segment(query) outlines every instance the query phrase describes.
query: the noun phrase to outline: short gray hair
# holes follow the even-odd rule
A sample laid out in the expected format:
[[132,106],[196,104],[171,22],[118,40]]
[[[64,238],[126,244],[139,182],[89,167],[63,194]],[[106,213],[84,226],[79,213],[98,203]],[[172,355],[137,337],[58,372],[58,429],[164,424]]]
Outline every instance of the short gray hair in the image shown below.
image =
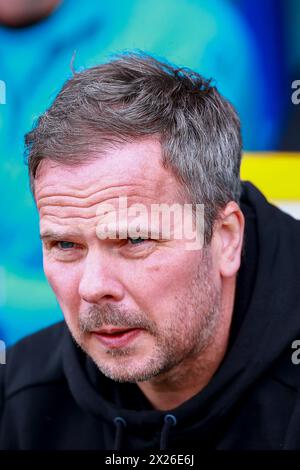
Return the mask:
[[183,189],[184,193],[191,203],[201,203],[205,205],[205,242],[209,243],[212,236],[214,223],[221,209],[231,200],[238,202],[241,190],[240,167],[242,145],[239,118],[233,106],[222,96],[211,82],[190,69],[177,67],[141,52],[133,52],[116,56],[110,62],[75,73],[65,84],[48,110],[40,116],[33,130],[25,136],[27,162],[29,167],[30,184],[34,194],[34,181],[37,175],[37,170],[42,160],[47,159],[63,165],[69,165],[88,163],[96,151],[115,142],[126,142],[149,136],[157,136],[162,146],[162,165],[173,173]]

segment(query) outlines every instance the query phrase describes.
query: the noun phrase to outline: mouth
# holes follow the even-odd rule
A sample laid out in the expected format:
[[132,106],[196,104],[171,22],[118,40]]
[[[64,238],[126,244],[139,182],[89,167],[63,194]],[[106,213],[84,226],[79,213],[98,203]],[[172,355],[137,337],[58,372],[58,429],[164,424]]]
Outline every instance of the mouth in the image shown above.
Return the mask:
[[114,349],[121,348],[126,346],[134,340],[143,330],[139,328],[112,328],[108,327],[102,329],[98,331],[92,332],[96,339],[100,341],[101,344],[107,348]]

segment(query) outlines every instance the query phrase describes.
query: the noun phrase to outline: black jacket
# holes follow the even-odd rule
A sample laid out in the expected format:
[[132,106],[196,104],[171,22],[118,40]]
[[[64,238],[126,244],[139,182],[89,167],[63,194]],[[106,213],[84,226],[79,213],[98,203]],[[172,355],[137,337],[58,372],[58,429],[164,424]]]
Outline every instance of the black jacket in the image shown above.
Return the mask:
[[[7,352],[7,365],[0,366],[0,449],[112,449],[116,447],[127,450],[176,449],[191,448],[206,449],[300,449],[300,367],[292,363],[292,343],[300,337],[300,223],[268,203],[261,193],[249,183],[244,183],[241,207],[246,217],[246,229],[243,259],[239,272],[229,347],[222,364],[208,385],[198,394],[177,408],[166,412],[154,410],[135,384],[116,383],[102,375],[93,363],[74,343],[64,322],[59,323],[21,340]],[[172,415],[176,420],[165,415]]]

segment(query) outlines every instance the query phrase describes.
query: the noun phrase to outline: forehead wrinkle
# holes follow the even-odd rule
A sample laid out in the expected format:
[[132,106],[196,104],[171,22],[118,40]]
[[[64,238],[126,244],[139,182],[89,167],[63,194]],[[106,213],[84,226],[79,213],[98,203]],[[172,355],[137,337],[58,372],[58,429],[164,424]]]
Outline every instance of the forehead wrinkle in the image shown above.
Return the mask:
[[[81,179],[75,183],[73,182],[72,177],[68,178],[64,178],[64,185],[73,192],[74,190],[78,192],[80,197],[87,197],[95,192],[99,184],[103,184],[103,190],[116,187],[129,186],[144,186],[146,179],[151,182],[155,181],[152,174],[148,175],[147,169],[143,170],[140,166],[138,172],[134,169],[129,170],[128,168],[118,171],[117,175],[120,181],[116,181],[116,174],[110,170],[105,172],[97,170],[90,170],[93,175],[93,178],[89,177],[87,178],[81,174],[79,175]],[[51,188],[56,186],[55,174],[49,177],[48,182],[39,190],[42,192],[44,188]],[[159,180],[160,180],[166,180],[166,175],[160,175]],[[78,177],[77,173],[73,176],[76,180]],[[50,181],[54,177],[54,183]],[[47,182],[47,174],[46,172],[45,177]],[[37,184],[39,183],[39,179],[37,179]],[[159,185],[161,181],[157,181]]]
[[[95,184],[91,186],[89,183],[87,189],[80,189],[79,184],[73,185],[69,184],[66,188],[65,192],[61,193],[61,195],[71,196],[75,198],[88,198],[100,192],[108,190],[112,190],[125,187],[138,186],[144,186],[142,181],[140,184],[135,181],[134,183],[114,184],[115,185],[110,184],[101,188],[95,192],[95,187],[98,187],[99,182],[93,183]],[[37,192],[37,196],[39,193],[43,193],[43,190],[46,189],[56,188],[56,186],[54,185],[47,184]],[[53,196],[52,195],[51,191],[50,194],[46,194],[39,197],[41,198],[49,196]],[[78,195],[74,194],[74,191],[78,193]],[[61,190],[61,186],[59,189]],[[60,193],[57,194],[60,195]]]
[[[58,219],[69,219],[67,220],[80,219],[89,220],[98,219],[97,210],[101,203],[97,202],[87,207],[82,207],[70,205],[52,204],[43,205],[39,208],[40,216],[41,220],[46,217],[54,217]],[[133,194],[128,197],[127,206],[129,209],[132,204],[139,203],[143,203],[146,207],[152,204],[154,201],[153,197],[148,196],[143,194],[142,198],[139,194]],[[105,201],[106,204],[110,204],[112,206],[111,211],[115,211],[118,212],[118,196]]]
[[[118,209],[118,200],[120,196],[114,196],[99,202],[99,201],[91,203],[88,205],[66,204],[65,205],[65,201],[58,202],[46,201],[38,206],[39,211],[41,216],[45,213],[51,213],[51,209],[56,212],[52,215],[57,215],[62,212],[71,211],[71,213],[75,213],[79,210],[83,212],[92,212],[93,215],[97,210],[97,208],[101,203],[110,204],[115,208],[113,209]],[[150,204],[153,203],[160,203],[153,196],[149,196],[145,194],[141,195],[137,193],[131,193],[127,198],[128,200],[127,205],[129,208],[131,204],[140,203],[144,203],[148,200]],[[86,216],[82,215],[82,217],[89,218],[94,216]]]
[[[40,208],[46,205],[57,206],[61,206],[65,202],[72,202],[72,204],[68,204],[69,207],[78,207],[89,208],[95,205],[108,200],[109,199],[114,199],[120,196],[113,196],[109,198],[109,193],[116,190],[122,193],[126,191],[129,194],[123,194],[128,196],[128,197],[136,195],[138,196],[137,189],[140,187],[142,190],[143,197],[151,198],[151,196],[146,196],[147,188],[149,193],[154,192],[152,193],[156,194],[156,188],[152,189],[146,187],[142,184],[132,183],[134,184],[128,184],[113,186],[108,186],[99,190],[95,193],[93,192],[86,196],[80,196],[73,193],[65,193],[59,192],[56,194],[50,193],[39,197],[37,194],[37,206],[40,210]],[[98,201],[94,202],[95,198]],[[99,202],[99,195],[101,195]]]

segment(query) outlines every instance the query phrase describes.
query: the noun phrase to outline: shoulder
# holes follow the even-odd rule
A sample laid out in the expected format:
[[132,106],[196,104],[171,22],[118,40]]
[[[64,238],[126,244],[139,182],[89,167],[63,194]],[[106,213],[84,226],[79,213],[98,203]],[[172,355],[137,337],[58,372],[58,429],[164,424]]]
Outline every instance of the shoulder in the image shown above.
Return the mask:
[[[294,239],[300,235],[300,220],[296,219],[279,208],[275,205],[268,201],[258,188],[248,181],[242,181],[242,192],[240,202],[241,208],[244,213],[249,214],[256,219],[258,226],[266,231],[267,226],[269,229],[273,233],[279,233],[284,236],[292,237]],[[296,246],[299,246],[298,242]]]
[[8,349],[6,360],[6,364],[1,366],[0,371],[0,378],[1,400],[6,399],[25,388],[59,380],[62,376],[62,366],[61,364],[63,339],[66,331],[66,326],[64,321],[62,321],[28,336],[24,338]]

